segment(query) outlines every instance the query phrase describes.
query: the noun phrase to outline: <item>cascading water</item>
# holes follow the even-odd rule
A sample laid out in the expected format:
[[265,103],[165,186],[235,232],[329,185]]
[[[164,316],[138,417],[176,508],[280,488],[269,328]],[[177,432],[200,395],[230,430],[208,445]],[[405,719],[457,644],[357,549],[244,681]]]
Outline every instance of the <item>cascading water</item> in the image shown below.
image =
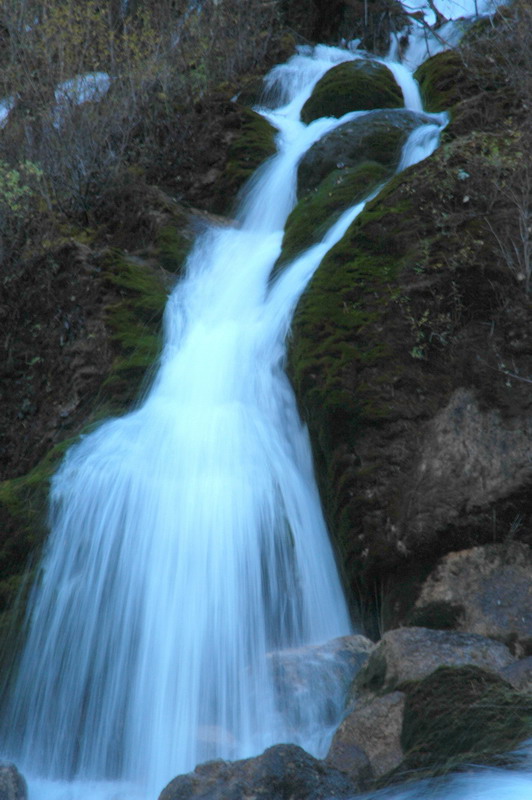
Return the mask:
[[[319,48],[274,71],[271,88],[284,105],[266,115],[279,130],[279,154],[260,171],[232,229],[212,229],[199,239],[189,259],[187,273],[170,298],[165,316],[165,343],[158,374],[142,407],[125,417],[108,422],[73,448],[53,481],[51,496],[51,538],[32,604],[30,629],[10,710],[9,753],[26,772],[58,780],[126,780],[156,793],[169,779],[211,756],[244,757],[288,738],[321,755],[327,740],[320,700],[303,710],[280,708],[267,656],[270,651],[324,641],[349,632],[350,625],[314,482],[309,444],[283,369],[284,341],[296,301],[327,250],[340,238],[364,204],[345,212],[322,242],[303,254],[270,288],[268,281],[281,246],[283,225],[295,199],[296,168],[301,157],[314,141],[347,119],[321,119],[306,128],[299,120],[299,111],[319,77],[336,62],[356,57],[344,50]],[[424,155],[435,146],[440,120],[435,120]],[[297,731],[288,729],[290,717],[301,721]],[[412,96],[412,78],[402,77]]]
[[[260,170],[247,194],[234,229],[210,229],[198,241],[188,261],[186,276],[169,298],[165,319],[165,344],[158,373],[142,407],[127,416],[107,422],[72,448],[52,483],[50,520],[52,532],[37,587],[33,591],[28,637],[6,718],[9,722],[5,751],[29,778],[34,797],[75,800],[115,797],[155,797],[167,780],[210,757],[236,758],[256,754],[275,742],[290,740],[321,756],[327,743],[322,697],[300,709],[284,707],[278,696],[267,653],[323,641],[350,632],[350,624],[320,508],[306,432],[299,419],[291,388],[283,372],[284,342],[296,302],[327,250],[338,241],[365,204],[347,210],[326,235],[270,283],[270,273],[280,251],[284,222],[295,200],[296,165],[309,146],[325,133],[354,116],[317,120],[306,128],[299,120],[299,111],[317,81],[333,64],[359,56],[344,50],[318,47],[273,70],[269,96],[277,95],[280,108],[263,112],[278,129],[278,155]],[[444,118],[433,114],[433,122],[416,128],[404,148],[401,169],[431,154]],[[410,108],[422,108],[411,75],[396,64],[393,68]]]

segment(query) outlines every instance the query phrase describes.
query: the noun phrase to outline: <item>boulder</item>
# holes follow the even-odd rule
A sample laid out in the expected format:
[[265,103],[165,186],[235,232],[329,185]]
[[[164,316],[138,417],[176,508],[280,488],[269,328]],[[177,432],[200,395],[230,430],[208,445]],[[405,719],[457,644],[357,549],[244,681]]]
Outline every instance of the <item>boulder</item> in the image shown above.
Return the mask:
[[367,161],[350,168],[334,168],[315,190],[301,199],[288,217],[283,238],[282,249],[276,268],[285,264],[301,252],[322,239],[325,234],[343,211],[364,199],[391,175],[391,170],[374,161]]
[[[378,778],[396,767],[403,760],[403,752],[400,739],[401,735],[405,694],[399,691],[395,691],[380,697],[371,696],[358,699],[353,710],[345,719],[337,730],[326,758],[328,764],[346,772],[349,776],[359,780],[373,776]],[[365,755],[370,764],[365,772],[361,769]]]
[[327,745],[333,732],[343,715],[349,688],[357,673],[367,660],[375,645],[364,636],[355,635],[338,638],[324,644],[274,652],[268,656],[274,677],[279,707],[284,709],[285,716],[290,711],[288,718],[291,731],[290,741],[301,742],[301,730],[315,730],[317,738]]
[[338,637],[324,644],[272,652],[267,657],[273,670],[277,687],[282,694],[295,692],[312,694],[316,686],[324,687],[324,682],[328,687],[326,694],[330,697],[336,691],[344,696],[356,674],[366,662],[375,646],[373,642],[361,635]]
[[448,767],[462,760],[488,761],[493,757],[513,749],[532,734],[532,698],[515,691],[508,683],[498,676],[474,666],[441,667],[418,683],[406,693],[401,741],[407,757],[401,768],[411,769]]
[[479,635],[412,627],[389,631],[384,635],[355,680],[357,690],[367,690],[380,693],[391,692],[397,688],[401,689],[409,682],[421,680],[441,666],[460,666],[473,665],[498,674],[515,660],[507,646]]
[[254,800],[258,797],[266,797],[270,800],[322,800],[329,797],[350,799],[359,788],[341,772],[316,759],[295,745],[277,745],[268,749],[260,756],[234,762],[214,761],[200,765],[191,773],[177,777],[169,783],[160,795],[159,800],[186,800],[197,797],[212,800]]
[[399,108],[404,106],[403,94],[390,69],[380,62],[370,59],[358,59],[339,64],[328,71],[317,83],[310,98],[306,101],[301,112],[301,120],[307,124],[316,119],[325,116],[340,117],[351,111],[391,108]]
[[368,161],[376,162],[389,170],[394,170],[399,161],[403,145],[409,133],[416,127],[429,121],[425,115],[403,109],[395,110],[377,110],[360,116],[339,126],[324,136],[309,149],[301,161],[298,172],[298,196],[302,197],[316,189],[327,176],[336,172],[336,179],[340,177],[344,171],[358,166]]
[[486,545],[448,554],[441,561],[424,583],[411,617],[415,625],[431,627],[430,622],[440,616],[447,620],[454,618],[453,628],[497,639],[505,643],[520,656],[532,654],[532,549],[527,545],[518,541],[501,544]]
[[408,538],[422,537],[426,539],[430,530],[435,531],[451,520],[457,520],[465,513],[491,505],[501,498],[511,495],[532,480],[532,416],[529,412],[525,417],[506,419],[498,408],[483,408],[477,397],[468,389],[460,388],[453,393],[445,407],[441,409],[428,426],[420,443],[418,460],[413,478],[417,491],[409,506]]
[[28,796],[28,792],[26,782],[24,778],[13,763],[0,763],[0,800],[27,800]]

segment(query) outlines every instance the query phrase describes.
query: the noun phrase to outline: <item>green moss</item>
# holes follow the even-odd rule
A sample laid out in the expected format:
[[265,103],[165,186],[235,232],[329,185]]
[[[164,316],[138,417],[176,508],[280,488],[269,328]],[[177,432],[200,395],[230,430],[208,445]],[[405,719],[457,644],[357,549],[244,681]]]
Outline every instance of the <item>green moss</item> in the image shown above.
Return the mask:
[[237,137],[230,145],[227,164],[224,176],[224,194],[232,201],[240,189],[262,163],[276,152],[275,138],[276,134],[276,129],[258,113],[248,108],[242,108],[240,129]]
[[338,169],[344,170],[361,166],[368,161],[376,162],[388,170],[394,170],[398,164],[403,144],[408,134],[421,123],[418,114],[404,109],[375,111],[362,117],[343,124],[324,136],[310,148],[302,160],[298,170],[298,193],[300,197],[317,188],[326,177]]
[[325,178],[315,191],[299,202],[288,218],[283,239],[282,252],[275,269],[291,260],[301,251],[322,239],[327,231],[344,210],[360,201],[388,177],[390,173],[382,166],[374,162],[367,162],[359,166],[349,169],[336,169]]
[[[136,396],[147,369],[152,366],[160,349],[160,323],[167,296],[167,273],[150,268],[142,262],[126,258],[115,252],[105,265],[105,276],[121,299],[107,306],[107,323],[111,330],[116,349],[116,356],[111,372],[94,402],[90,417],[86,422],[87,427],[92,427],[98,418],[122,412]],[[41,546],[45,533],[46,505],[50,478],[67,448],[74,442],[76,437],[70,437],[53,447],[39,464],[26,475],[0,483],[0,507],[4,525],[0,555],[0,610],[11,602],[17,579],[26,567],[28,554]]]
[[166,225],[157,232],[157,254],[160,265],[167,271],[177,275],[181,273],[184,264],[190,250],[193,239],[192,235],[188,235],[185,228],[175,225]]
[[0,515],[3,521],[2,542],[0,550],[0,612],[6,612],[13,604],[18,592],[27,564],[28,553],[39,549],[43,542],[46,532],[45,518],[50,479],[63,455],[75,439],[70,438],[53,447],[39,464],[26,475],[0,483]]
[[486,759],[511,750],[532,735],[532,698],[516,691],[505,681],[496,675],[474,666],[441,667],[421,681],[407,689],[401,737],[402,748],[407,755],[399,771],[414,769],[442,769],[456,761]]
[[391,71],[385,65],[372,60],[361,59],[342,63],[329,70],[317,83],[312,94],[303,107],[301,114],[302,121],[308,123],[320,117],[327,116],[340,117],[351,111],[404,107],[404,102],[402,93]]
[[[304,400],[303,412],[313,433],[317,462],[323,466],[318,472],[329,515],[339,508],[333,495],[335,459],[333,454],[338,447],[353,449],[360,431],[389,413],[388,405],[377,399],[371,383],[360,382],[360,374],[366,370],[381,369],[381,378],[388,373],[393,352],[382,331],[387,314],[393,313],[393,293],[389,289],[403,264],[394,242],[394,230],[380,223],[390,214],[386,202],[390,190],[384,189],[380,196],[369,204],[341,241],[328,253],[299,304],[294,319],[294,335],[290,349],[290,368],[297,395]],[[336,527],[339,548],[343,547],[349,531]]]
[[119,413],[136,398],[147,371],[155,364],[161,348],[161,323],[170,285],[166,272],[153,270],[146,264],[126,257],[116,252],[109,260],[106,266],[106,278],[123,292],[119,301],[109,305],[106,310],[107,323],[112,331],[112,339],[117,346],[117,354],[111,371],[101,388],[99,401],[110,405],[115,413]]
[[429,112],[449,111],[454,105],[462,99],[463,93],[462,85],[465,68],[461,56],[454,50],[447,50],[431,57],[418,67],[414,76],[419,85],[424,107]]

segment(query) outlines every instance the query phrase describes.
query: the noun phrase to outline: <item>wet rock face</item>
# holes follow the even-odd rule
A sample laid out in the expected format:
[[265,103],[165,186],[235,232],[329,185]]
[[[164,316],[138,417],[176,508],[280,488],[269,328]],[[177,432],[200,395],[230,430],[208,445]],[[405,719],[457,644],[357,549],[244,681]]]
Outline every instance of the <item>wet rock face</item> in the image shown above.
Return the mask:
[[301,112],[301,118],[306,124],[321,117],[340,117],[351,111],[404,107],[404,101],[402,92],[389,68],[379,62],[368,59],[343,62],[329,70],[318,82],[311,96],[306,102]]
[[193,797],[226,800],[252,800],[259,796],[274,800],[323,800],[330,797],[349,799],[359,789],[344,774],[316,759],[295,745],[277,745],[266,750],[261,756],[234,762],[212,761],[197,767],[194,772],[175,778],[161,793],[159,800],[187,800]]
[[[505,643],[520,656],[532,654],[532,549],[526,545],[518,542],[510,542],[506,544],[496,544],[448,554],[425,581],[411,617],[415,624],[422,625],[432,618],[438,624],[437,616],[448,618],[455,616],[453,628],[495,638]],[[494,459],[499,468],[501,463]]]

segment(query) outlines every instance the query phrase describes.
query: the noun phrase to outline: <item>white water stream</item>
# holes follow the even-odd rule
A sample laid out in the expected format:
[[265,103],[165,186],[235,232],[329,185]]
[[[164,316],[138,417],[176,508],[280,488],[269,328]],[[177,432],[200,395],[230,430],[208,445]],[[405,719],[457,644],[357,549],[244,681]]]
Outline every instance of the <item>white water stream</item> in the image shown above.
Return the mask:
[[[295,304],[325,253],[338,241],[365,204],[360,204],[344,213],[323,239],[298,258],[270,285],[270,273],[280,251],[284,222],[294,203],[297,164],[310,145],[345,120],[321,119],[305,127],[299,120],[300,109],[317,81],[335,62],[358,57],[344,50],[318,47],[275,69],[269,79],[281,106],[264,114],[279,130],[278,155],[261,168],[246,196],[234,228],[210,229],[198,240],[188,261],[186,276],[170,297],[165,316],[165,343],[157,376],[142,406],[123,418],[109,421],[70,450],[53,481],[51,496],[51,534],[38,585],[33,592],[28,638],[7,716],[10,726],[4,751],[29,779],[31,800],[154,800],[167,781],[209,757],[242,758],[280,741],[293,740],[318,756],[324,754],[330,732],[320,691],[306,708],[285,708],[280,702],[266,656],[271,651],[324,641],[351,632],[348,615],[319,503],[306,431],[299,419],[292,390],[283,371],[284,343]],[[409,138],[400,163],[403,168],[428,155],[436,146],[443,119],[435,115],[433,124],[420,126]],[[420,109],[419,96],[410,74],[399,66],[393,67],[410,108]],[[289,721],[296,716],[301,723],[295,732]]]

